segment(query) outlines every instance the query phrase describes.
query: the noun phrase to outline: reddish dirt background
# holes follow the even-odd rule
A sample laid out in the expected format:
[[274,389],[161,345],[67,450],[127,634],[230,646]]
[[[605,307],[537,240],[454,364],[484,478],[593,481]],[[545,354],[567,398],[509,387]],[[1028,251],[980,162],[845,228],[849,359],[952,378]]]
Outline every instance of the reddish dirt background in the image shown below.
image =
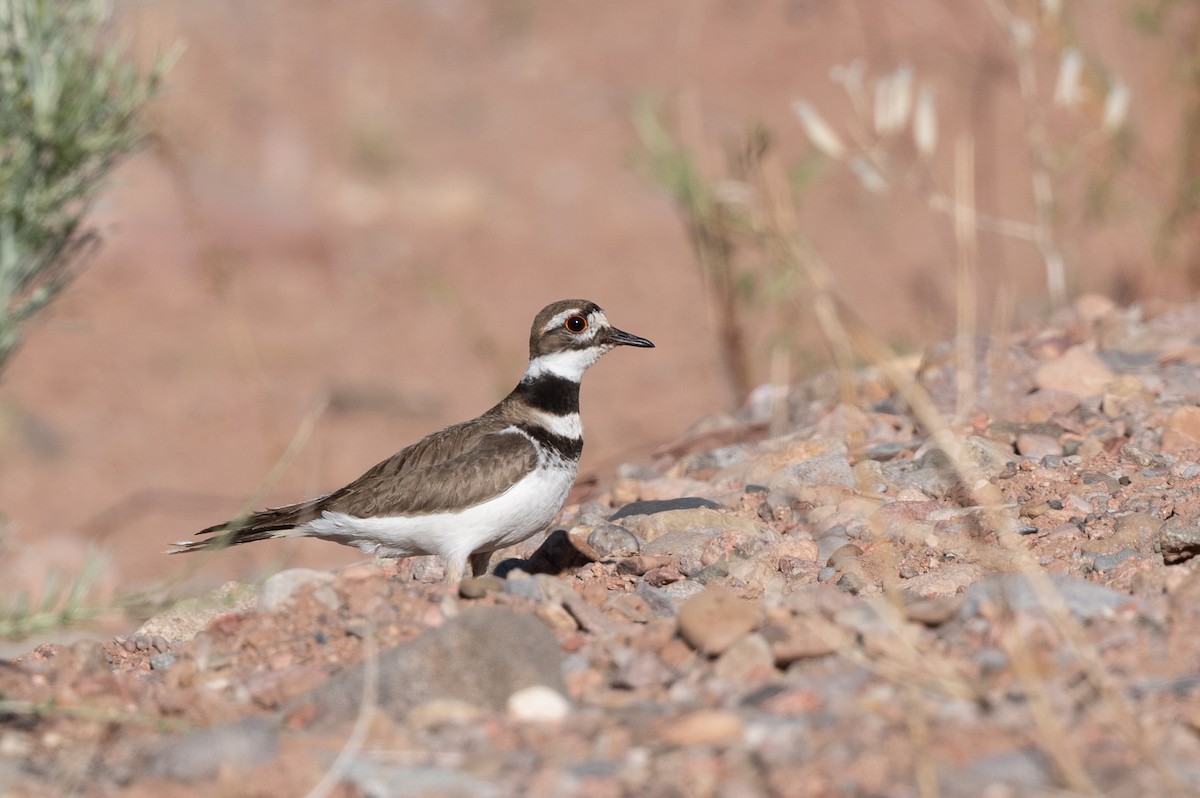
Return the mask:
[[[937,91],[942,144],[929,172],[948,191],[953,177],[952,141],[969,132],[975,141],[979,209],[1019,221],[1032,220],[1025,117],[1007,36],[983,3],[790,0],[754,3],[343,2],[165,2],[119,5],[114,25],[143,64],[178,41],[186,47],[149,119],[160,144],[120,169],[96,216],[107,238],[99,256],[35,328],[0,384],[0,501],[10,534],[0,571],[9,589],[40,586],[49,567],[77,570],[91,543],[112,553],[105,589],[137,587],[178,573],[185,562],[161,555],[168,543],[253,504],[281,503],[331,489],[428,431],[480,412],[508,390],[523,369],[529,320],[545,302],[573,295],[597,300],[618,325],[656,341],[657,350],[615,352],[590,373],[583,397],[588,442],[583,471],[608,479],[617,463],[642,459],[707,413],[729,411],[705,290],[676,211],[666,194],[632,166],[637,146],[630,105],[645,90],[684,108],[685,131],[718,175],[722,148],[759,120],[774,131],[781,171],[807,152],[789,102],[805,97],[850,140],[856,129],[851,104],[829,77],[831,67],[864,58],[869,81],[905,63]],[[1179,59],[1197,28],[1194,9],[1176,9],[1161,33],[1144,33],[1133,20],[1136,2],[1068,5],[1063,22],[1038,28],[1035,48],[1040,92],[1052,92],[1059,46],[1079,45],[1095,75],[1075,113],[1042,102],[1055,155],[1062,158],[1057,224],[1074,291],[1092,289],[1128,298],[1186,288],[1181,269],[1151,265],[1178,176],[1185,105]],[[946,219],[929,211],[919,193],[896,188],[880,198],[863,190],[843,165],[830,163],[799,204],[799,227],[834,271],[843,295],[889,339],[912,348],[953,332],[955,240]],[[1003,325],[1041,312],[1045,305],[1041,261],[1028,243],[983,235],[978,286],[985,324]],[[301,540],[222,553],[203,561],[192,585],[255,578],[269,564],[332,566],[359,559],[353,550]],[[825,360],[800,292],[783,300],[760,297],[751,310],[754,377],[767,377],[766,344],[797,306],[795,371]],[[1096,124],[1108,75],[1120,76],[1132,89],[1133,109],[1125,159]],[[313,433],[272,484],[264,481],[307,419]],[[1084,199],[1108,176],[1106,213],[1088,216]],[[897,163],[911,168],[911,145],[896,145]]]

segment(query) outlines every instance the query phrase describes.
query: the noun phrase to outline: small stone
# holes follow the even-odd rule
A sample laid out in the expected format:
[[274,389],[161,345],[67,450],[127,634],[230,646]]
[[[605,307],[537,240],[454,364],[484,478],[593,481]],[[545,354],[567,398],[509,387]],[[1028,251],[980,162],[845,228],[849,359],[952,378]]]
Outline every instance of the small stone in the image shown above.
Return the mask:
[[846,567],[847,563],[852,560],[856,560],[864,554],[863,550],[855,544],[848,543],[839,547],[831,554],[826,562],[827,566],[840,570]]
[[635,535],[623,527],[612,523],[607,523],[595,528],[587,538],[588,545],[602,558],[608,558],[624,556],[635,554],[641,550],[641,543]]
[[1017,436],[1015,444],[1018,454],[1036,459],[1041,459],[1047,456],[1060,456],[1062,452],[1062,447],[1057,438],[1047,435],[1032,433],[1022,433]]
[[416,728],[427,730],[445,726],[465,724],[478,720],[486,714],[482,708],[464,701],[451,698],[435,698],[417,705],[409,712],[407,723]]
[[713,673],[716,677],[737,685],[752,687],[760,684],[774,677],[776,673],[774,665],[775,661],[770,644],[760,634],[752,633],[741,638],[720,655],[714,664]]
[[150,757],[149,771],[156,776],[179,781],[192,782],[214,778],[222,767],[244,769],[276,759],[279,752],[278,731],[274,723],[263,718],[251,717],[236,722],[202,728],[166,744]]
[[843,574],[838,581],[836,586],[841,590],[852,595],[858,595],[866,587],[867,583],[866,579],[861,574],[851,571]]
[[161,652],[153,655],[149,658],[149,662],[152,669],[157,670],[164,670],[168,668],[177,661],[177,657],[174,653],[168,652]]
[[1185,406],[1174,409],[1165,422],[1162,433],[1162,447],[1164,451],[1175,453],[1190,450],[1200,449],[1200,407],[1192,406]]
[[[1121,607],[1133,601],[1130,596],[1080,578],[1059,574],[1046,575],[1057,596],[1074,616],[1082,620],[1087,620],[1109,616]],[[976,616],[985,602],[1005,603],[1015,611],[1039,609],[1042,600],[1027,578],[1019,574],[990,575],[967,588],[960,616],[965,620]]]
[[980,566],[970,563],[948,563],[941,567],[904,581],[902,587],[907,594],[923,599],[932,599],[955,596],[970,585],[983,578],[985,572]]
[[681,637],[694,649],[713,655],[720,655],[757,625],[760,613],[760,602],[740,599],[731,589],[712,585],[682,604],[678,616],[678,626]]
[[486,574],[479,576],[465,577],[459,585],[459,596],[468,599],[479,599],[490,593],[502,591],[505,587],[505,580],[493,574]]
[[1170,467],[1175,460],[1169,456],[1150,451],[1131,444],[1127,444],[1121,447],[1121,458],[1144,468],[1165,469]]
[[1150,514],[1135,512],[1118,518],[1115,525],[1115,535],[1128,542],[1135,542],[1140,543],[1156,539],[1164,524],[1163,520]]
[[911,621],[923,624],[931,627],[943,624],[958,616],[961,610],[963,599],[959,596],[942,596],[937,598],[919,599],[906,603],[904,608],[906,618]]
[[838,572],[836,568],[828,567],[829,566],[819,569],[817,576],[817,580],[822,583],[827,582],[837,577]]
[[1112,553],[1096,554],[1093,559],[1093,568],[1099,572],[1107,572],[1112,570],[1117,567],[1120,563],[1132,557],[1137,557],[1139,553],[1135,550],[1126,548]]
[[562,721],[570,714],[570,703],[561,693],[545,685],[533,685],[518,690],[510,695],[507,701],[507,710],[510,717],[520,721],[542,723],[550,723]]
[[769,624],[763,629],[762,636],[768,643],[776,666],[783,669],[797,660],[822,657],[836,652],[840,646],[849,642],[845,633],[836,626],[822,619],[800,616],[785,621]]
[[1164,562],[1168,564],[1174,564],[1186,561],[1200,554],[1200,527],[1179,523],[1168,523],[1160,530],[1159,541]]
[[340,600],[332,585],[336,578],[331,572],[307,568],[294,568],[278,572],[270,577],[264,582],[258,598],[258,609],[264,612],[271,612],[282,608],[292,601],[303,588],[311,588],[313,598],[331,611],[337,610],[340,605]]
[[681,747],[702,746],[717,746],[736,742],[742,738],[743,730],[743,722],[736,714],[724,710],[714,709],[701,709],[674,719],[660,731],[660,738],[668,744]]
[[852,488],[856,487],[856,480],[845,450],[840,450],[827,453],[785,466],[769,478],[768,485],[772,490],[788,490],[798,492],[807,487],[817,485],[834,485]]
[[525,572],[515,569],[510,571],[504,582],[503,593],[537,602],[543,601],[544,593],[537,579],[533,578]]
[[1114,378],[1114,374],[1104,362],[1092,351],[1081,345],[1077,345],[1068,349],[1060,356],[1042,363],[1034,372],[1034,380],[1038,387],[1044,390],[1052,390],[1073,393],[1080,397],[1097,396],[1102,394],[1105,388]]
[[[630,516],[628,521],[623,525],[648,544],[667,533],[699,529],[712,529],[721,530],[738,529],[757,534],[763,523],[718,510],[709,508],[691,509],[665,511],[646,516]],[[647,550],[648,546],[644,546],[643,551]]]
[[702,497],[683,497],[673,499],[636,501],[625,505],[609,517],[609,521],[614,522],[627,516],[648,515],[675,510],[684,510],[700,508],[705,508],[718,510],[723,508],[719,503]]

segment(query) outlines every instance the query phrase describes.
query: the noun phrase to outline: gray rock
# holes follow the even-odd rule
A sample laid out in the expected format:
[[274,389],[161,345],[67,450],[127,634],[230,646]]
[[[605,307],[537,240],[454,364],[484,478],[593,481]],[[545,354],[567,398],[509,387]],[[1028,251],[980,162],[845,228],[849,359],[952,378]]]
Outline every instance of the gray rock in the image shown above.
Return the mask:
[[136,632],[135,636],[142,635],[151,637],[161,636],[170,641],[191,640],[216,617],[230,613],[243,612],[254,607],[259,594],[258,586],[229,582],[199,597],[181,600],[169,609],[147,620]]
[[305,587],[311,587],[313,598],[333,612],[339,607],[340,601],[332,583],[337,579],[331,572],[305,568],[294,568],[275,573],[264,582],[258,599],[258,609],[265,612],[271,612],[281,608],[287,604]]
[[852,488],[856,487],[856,481],[845,451],[835,451],[782,467],[771,477],[769,487],[773,490],[794,490],[803,486],[814,485],[839,485]]
[[852,544],[852,541],[847,537],[840,535],[830,535],[822,538],[818,542],[818,550],[817,561],[821,563],[828,563],[829,558],[837,551],[846,545]]
[[941,778],[942,795],[958,798],[975,798],[982,795],[999,794],[1024,795],[1043,794],[1055,784],[1050,764],[1043,753],[1034,749],[1023,749],[983,756],[945,773]]
[[1173,564],[1185,561],[1200,554],[1200,527],[1181,523],[1174,523],[1168,522],[1161,530],[1159,534],[1159,543],[1165,564]]
[[668,617],[676,614],[678,609],[676,602],[665,589],[652,586],[640,580],[636,585],[635,593],[644,600],[654,614],[663,617]]
[[149,659],[149,664],[153,670],[164,670],[168,668],[177,661],[177,657],[174,653],[168,652],[162,652],[152,655]]
[[684,579],[664,586],[660,588],[661,592],[677,604],[677,605],[698,594],[705,589],[705,585],[694,580],[688,579]]
[[626,556],[636,553],[641,550],[641,542],[633,533],[621,526],[609,522],[593,529],[587,539],[587,543],[599,556],[606,557]]
[[1096,571],[1103,572],[1107,572],[1112,570],[1123,561],[1132,557],[1137,557],[1139,553],[1135,550],[1126,548],[1112,553],[1100,554],[1096,554],[1093,559],[1093,567]]
[[263,718],[251,717],[232,723],[203,728],[167,743],[150,756],[149,769],[154,776],[181,781],[195,781],[213,779],[223,765],[243,769],[276,759],[279,753],[278,730],[273,722]]
[[[985,602],[1006,602],[1009,607],[1016,611],[1038,609],[1041,604],[1039,597],[1026,577],[1019,574],[994,574],[971,585],[967,588],[961,614],[963,621],[976,616]],[[1070,612],[1078,619],[1088,620],[1107,616],[1135,599],[1130,596],[1079,578],[1060,574],[1049,574],[1047,578]]]
[[538,580],[529,576],[523,572],[514,570],[510,573],[509,578],[505,580],[503,588],[504,593],[538,602],[543,601],[544,595]]
[[[400,721],[414,704],[437,698],[453,698],[496,712],[504,712],[509,695],[524,687],[543,684],[565,695],[567,691],[561,677],[561,651],[551,628],[537,618],[502,607],[473,607],[403,646],[380,653],[377,659],[378,705]],[[315,705],[318,719],[327,724],[345,721],[356,716],[364,687],[365,667],[361,665],[338,672],[319,687],[294,702],[293,706]]]
[[491,798],[502,794],[501,789],[494,784],[458,769],[398,764],[391,759],[381,759],[368,755],[358,757],[348,769],[344,780],[353,785],[367,798],[411,798],[434,795],[444,798]]
[[651,556],[668,556],[678,559],[694,559],[699,560],[701,555],[711,540],[721,533],[722,529],[712,528],[699,528],[695,529],[683,529],[666,533],[645,545],[641,551],[645,554]]
[[661,512],[675,510],[701,508],[722,509],[722,505],[709,499],[701,497],[680,497],[682,498],[659,500],[645,500],[633,502],[622,507],[609,517],[609,522],[614,522],[624,517],[638,515],[650,515]]

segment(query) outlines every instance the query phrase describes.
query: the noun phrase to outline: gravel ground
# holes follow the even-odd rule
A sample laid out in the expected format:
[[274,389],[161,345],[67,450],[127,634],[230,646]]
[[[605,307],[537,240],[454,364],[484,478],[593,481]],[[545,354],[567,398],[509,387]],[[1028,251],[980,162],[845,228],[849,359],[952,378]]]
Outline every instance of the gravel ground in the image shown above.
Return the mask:
[[[1200,367],[1200,305],[1122,309],[1086,296],[1050,324],[1007,340],[936,349],[904,367],[948,416],[964,394],[975,408],[952,427],[976,484],[968,484],[881,376],[872,369],[853,375],[854,401],[832,374],[787,389],[761,388],[737,417],[709,418],[648,462],[625,465],[587,502],[566,508],[560,526],[493,559],[494,575],[443,586],[438,564],[424,559],[355,565],[335,573],[297,569],[272,576],[262,587],[235,585],[150,620],[135,636],[38,648],[0,667],[0,689],[9,703],[0,728],[0,781],[5,795],[206,795],[471,796],[1178,795],[1200,793]],[[968,380],[955,367],[964,355],[975,366]]]

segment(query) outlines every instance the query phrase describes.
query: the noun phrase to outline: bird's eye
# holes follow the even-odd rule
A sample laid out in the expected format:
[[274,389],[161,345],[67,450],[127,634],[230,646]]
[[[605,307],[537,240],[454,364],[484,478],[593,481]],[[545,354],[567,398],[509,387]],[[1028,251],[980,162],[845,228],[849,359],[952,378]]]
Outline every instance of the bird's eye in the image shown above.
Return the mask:
[[587,320],[584,316],[576,314],[567,318],[564,324],[565,329],[573,333],[581,333],[586,329],[588,324]]

